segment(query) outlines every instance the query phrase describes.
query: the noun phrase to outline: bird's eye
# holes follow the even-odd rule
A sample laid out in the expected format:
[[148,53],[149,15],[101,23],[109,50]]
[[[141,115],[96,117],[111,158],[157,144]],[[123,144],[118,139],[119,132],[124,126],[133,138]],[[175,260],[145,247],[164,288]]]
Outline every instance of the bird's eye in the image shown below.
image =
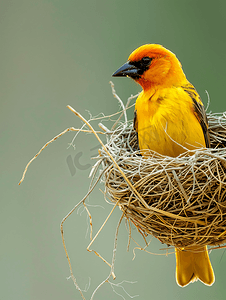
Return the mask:
[[141,60],[142,63],[146,65],[150,63],[152,59],[153,58],[147,57],[143,57]]
[[136,67],[137,69],[137,74],[141,76],[146,70],[148,70],[150,65],[153,58],[149,57],[143,57],[143,58],[137,61],[130,61],[130,63],[131,65]]

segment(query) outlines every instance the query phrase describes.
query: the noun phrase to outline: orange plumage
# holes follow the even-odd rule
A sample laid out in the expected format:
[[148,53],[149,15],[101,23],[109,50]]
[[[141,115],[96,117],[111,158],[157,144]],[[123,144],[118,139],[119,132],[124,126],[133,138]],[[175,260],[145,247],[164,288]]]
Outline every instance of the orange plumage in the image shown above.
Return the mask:
[[[209,143],[208,124],[204,108],[201,100],[197,92],[191,83],[187,80],[180,63],[176,56],[170,51],[160,45],[152,44],[148,44],[140,47],[132,52],[127,62],[112,75],[115,76],[125,76],[130,77],[142,86],[143,90],[136,100],[135,111],[134,126],[138,136],[139,147],[142,155],[147,155],[144,149],[149,149],[164,155],[175,157],[186,151],[210,146]],[[184,286],[199,279],[206,285],[212,285],[215,279],[212,267],[209,258],[207,247],[198,247],[194,245],[181,249],[176,249],[176,278],[178,285]]]

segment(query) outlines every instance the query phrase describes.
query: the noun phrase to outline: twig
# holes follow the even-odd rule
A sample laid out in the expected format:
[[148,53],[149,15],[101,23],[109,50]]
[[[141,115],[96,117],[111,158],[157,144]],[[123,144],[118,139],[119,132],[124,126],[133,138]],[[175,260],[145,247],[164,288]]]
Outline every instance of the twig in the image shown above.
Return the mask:
[[64,223],[70,215],[74,212],[77,207],[83,203],[93,190],[99,181],[99,180],[102,175],[102,173],[101,173],[91,188],[91,185],[87,194],[86,194],[84,198],[75,205],[71,210],[63,219],[61,222],[60,227],[61,231],[61,235],[63,246],[65,251],[66,257],[68,261],[71,277],[74,283],[74,284],[79,291],[83,299],[85,299],[81,289],[80,288],[77,283],[75,278],[73,274],[72,268],[69,256],[67,250],[64,237],[63,225]]
[[[84,130],[73,128],[75,127],[71,127],[64,130],[64,131],[60,133],[52,139],[45,144],[39,151],[27,164],[24,171],[21,179],[18,184],[20,185],[23,181],[25,177],[25,175],[29,166],[38,156],[46,147],[60,137],[67,132],[72,131],[74,131],[79,132],[79,131],[87,133],[91,133],[93,131],[88,130]],[[98,131],[99,134],[105,134],[104,132]]]
[[94,296],[99,289],[104,283],[109,282],[109,280],[112,275],[113,279],[117,278],[116,277],[114,273],[114,266],[116,255],[117,241],[119,228],[122,220],[124,216],[124,212],[121,216],[116,229],[114,245],[112,258],[111,269],[110,273],[109,274],[106,279],[99,284],[94,291],[90,299],[91,300],[93,300]]
[[90,248],[93,243],[99,234],[102,230],[105,225],[113,212],[117,206],[120,200],[120,198],[116,203],[111,211],[98,231],[95,236],[90,243],[87,248],[87,251],[92,252],[92,251],[98,256],[111,267],[113,267],[108,263],[107,263],[105,259],[103,259],[99,254],[98,255],[96,251],[92,250],[90,250]]
[[110,81],[111,86],[112,90],[112,93],[114,97],[118,100],[120,104],[123,109],[123,112],[119,117],[114,124],[111,129],[113,131],[116,126],[121,118],[122,116],[123,115],[124,115],[125,121],[125,126],[126,126],[128,121],[127,118],[126,110],[124,105],[122,101],[118,95],[117,96],[116,92],[114,88],[114,85],[112,81]]

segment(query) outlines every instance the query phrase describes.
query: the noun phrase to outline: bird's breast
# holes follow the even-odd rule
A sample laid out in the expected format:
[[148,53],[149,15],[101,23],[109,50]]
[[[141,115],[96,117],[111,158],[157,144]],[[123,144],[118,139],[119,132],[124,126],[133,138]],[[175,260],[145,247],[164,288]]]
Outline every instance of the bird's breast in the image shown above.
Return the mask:
[[[139,144],[140,150],[149,149],[161,154],[164,155],[175,157],[188,150],[196,149],[205,146],[202,129],[192,110],[192,104],[185,94],[180,95],[173,88],[172,91],[159,91],[149,94],[141,93],[136,102],[137,121],[138,127],[137,126]],[[184,95],[184,99],[180,97]]]

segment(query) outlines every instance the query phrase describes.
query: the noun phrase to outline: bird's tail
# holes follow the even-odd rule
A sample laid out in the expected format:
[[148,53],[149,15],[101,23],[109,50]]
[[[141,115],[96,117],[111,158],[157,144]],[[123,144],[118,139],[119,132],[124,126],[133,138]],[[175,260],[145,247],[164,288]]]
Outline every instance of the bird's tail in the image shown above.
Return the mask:
[[178,285],[183,287],[187,285],[192,282],[199,280],[205,284],[210,286],[215,282],[215,278],[212,266],[209,258],[207,246],[202,247],[194,246],[184,248],[183,250],[176,248],[176,280]]

